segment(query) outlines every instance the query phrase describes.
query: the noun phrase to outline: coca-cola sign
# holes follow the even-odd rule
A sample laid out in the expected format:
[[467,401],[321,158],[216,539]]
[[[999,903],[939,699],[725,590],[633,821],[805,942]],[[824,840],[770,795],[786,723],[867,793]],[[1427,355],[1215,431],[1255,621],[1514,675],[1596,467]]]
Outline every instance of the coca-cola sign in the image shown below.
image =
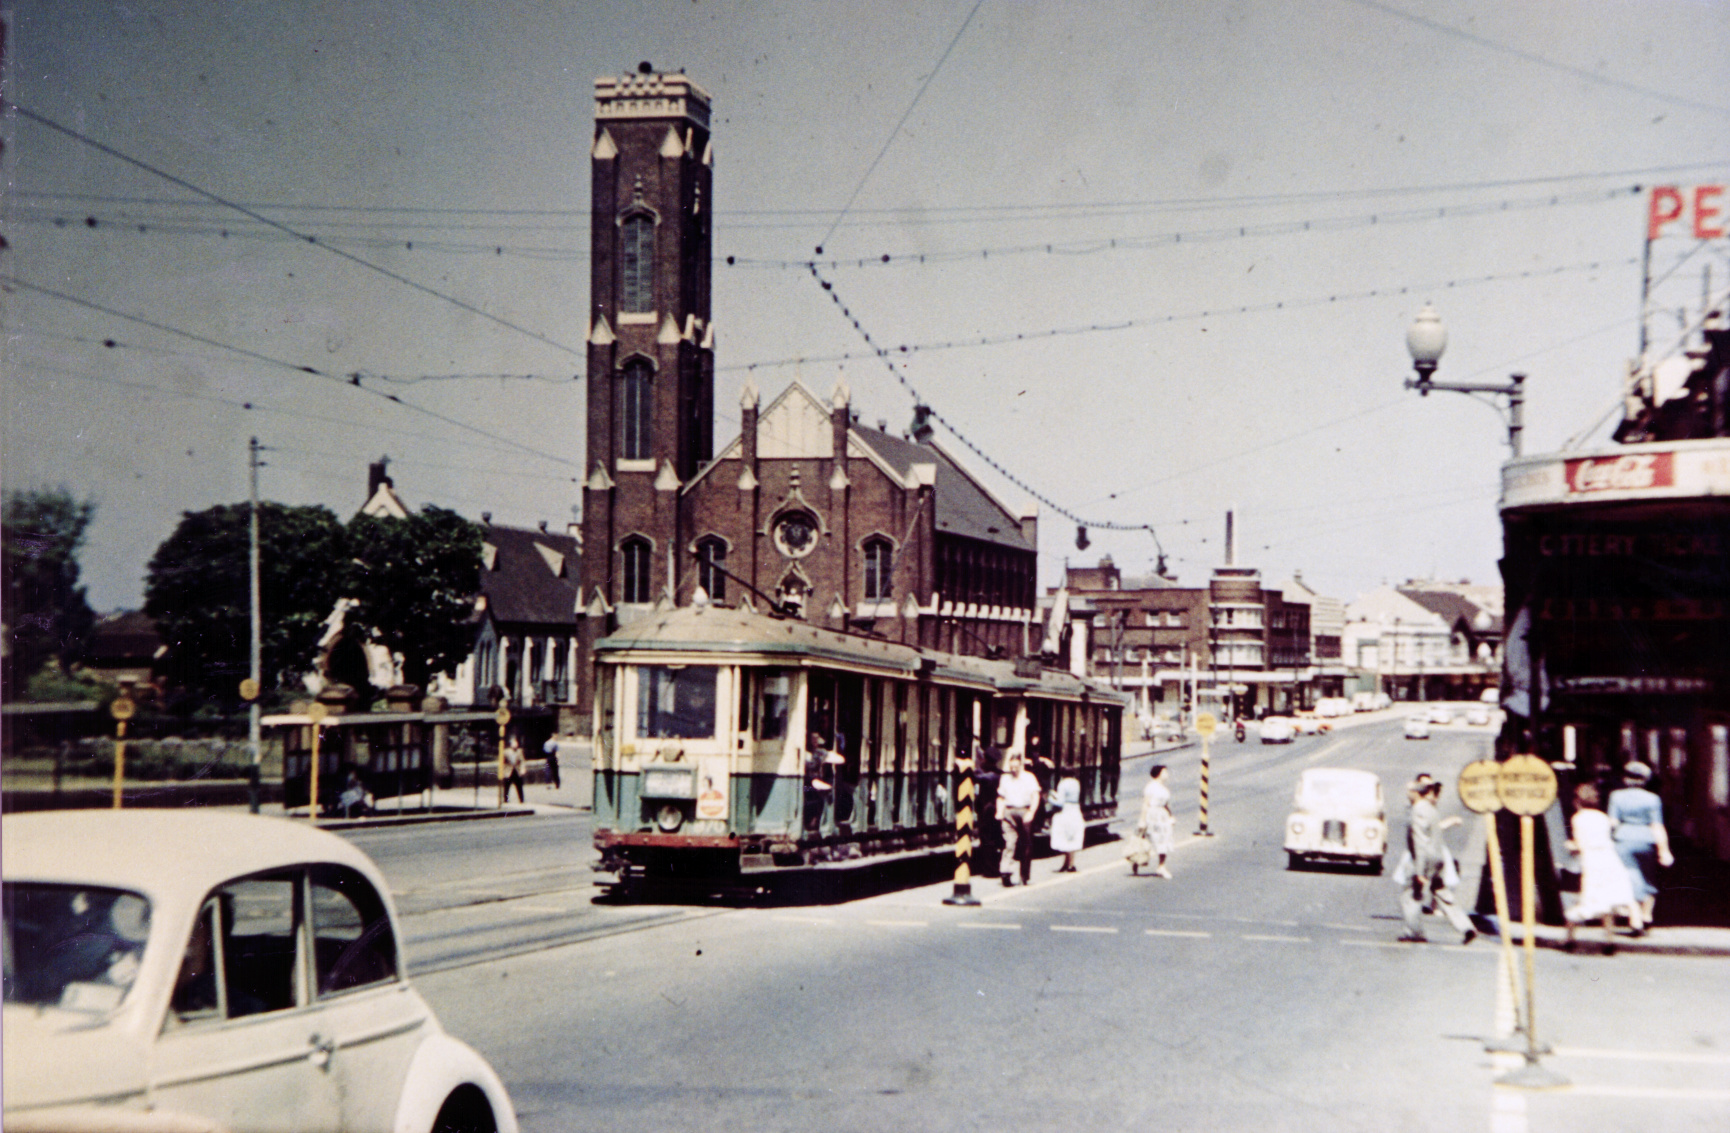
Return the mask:
[[1674,487],[1673,452],[1663,452],[1628,454],[1611,457],[1596,457],[1566,460],[1566,474],[1568,490],[1572,495],[1614,491],[1633,491]]

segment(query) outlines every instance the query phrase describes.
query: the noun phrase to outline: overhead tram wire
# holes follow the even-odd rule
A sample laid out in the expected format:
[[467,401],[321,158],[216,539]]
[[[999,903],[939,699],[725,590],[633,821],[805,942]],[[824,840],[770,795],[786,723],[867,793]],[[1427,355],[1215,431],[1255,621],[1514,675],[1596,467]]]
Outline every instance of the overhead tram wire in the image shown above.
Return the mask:
[[579,462],[555,455],[403,399],[398,395],[362,386],[358,372],[346,378],[310,366],[292,363],[175,327],[121,311],[8,275],[0,275],[0,283],[12,286],[227,351],[282,369],[319,378],[337,385],[349,387],[468,432],[506,445],[531,455],[574,467],[581,467]]
[[1145,531],[1153,538],[1156,548],[1163,558],[1164,551],[1152,524],[1128,524],[1109,521],[1090,520],[1059,504],[1024,481],[997,461],[928,403],[919,393],[890,356],[889,352],[877,346],[870,334],[837,293],[831,282],[823,278],[815,262],[808,265],[811,275],[891,374],[913,399],[916,406],[924,407],[930,419],[940,424],[966,448],[1004,478],[1050,510],[1078,525],[1078,545],[1085,546],[1085,533],[1087,529],[1110,531]]
[[[901,356],[924,352],[1002,345],[1148,327],[1228,316],[1310,308],[1344,302],[1404,296],[1414,293],[1437,292],[1491,283],[1544,278],[1566,273],[1639,266],[1638,256],[1616,261],[1598,261],[1440,281],[1293,300],[1282,300],[1096,324],[1009,333],[918,344],[903,344],[890,349]],[[734,372],[855,360],[878,357],[874,349],[863,353],[846,352],[716,366],[716,372]]]
[[304,234],[264,215],[122,152],[35,112],[15,102],[7,102],[8,106],[20,116],[62,134],[96,150],[233,210],[257,222],[279,230],[298,239],[400,284],[438,299],[515,332],[576,357],[587,358],[586,350],[580,350],[497,316],[475,305],[425,285],[339,248],[322,243],[317,237]]

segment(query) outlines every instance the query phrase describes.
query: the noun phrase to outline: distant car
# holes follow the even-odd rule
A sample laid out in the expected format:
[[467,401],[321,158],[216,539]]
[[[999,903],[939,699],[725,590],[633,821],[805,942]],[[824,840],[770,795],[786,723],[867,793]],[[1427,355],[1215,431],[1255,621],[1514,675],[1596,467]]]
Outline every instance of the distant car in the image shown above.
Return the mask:
[[1260,741],[1264,744],[1292,742],[1297,734],[1291,718],[1279,716],[1269,716],[1260,721],[1259,726]]
[[1466,725],[1483,726],[1490,724],[1491,715],[1489,708],[1481,704],[1468,707],[1464,717]]
[[48,812],[6,817],[0,829],[4,882],[4,1123],[6,1130],[361,1130],[406,1133],[517,1132],[517,1122],[505,1087],[480,1055],[444,1032],[428,1006],[406,979],[395,916],[384,880],[367,857],[340,837],[286,820],[204,811],[141,810]]
[[1406,739],[1430,739],[1430,720],[1427,714],[1413,714],[1406,716],[1404,724],[1404,734]]
[[1284,843],[1290,870],[1312,859],[1360,863],[1378,874],[1382,870],[1387,838],[1384,801],[1379,780],[1372,772],[1335,768],[1309,768],[1302,773],[1294,797],[1294,808],[1287,820]]
[[1316,706],[1316,714],[1323,719],[1344,717],[1353,713],[1353,702],[1343,697],[1325,697],[1318,700]]
[[1300,713],[1291,718],[1293,727],[1299,735],[1315,735],[1326,729],[1327,725],[1316,716],[1311,714]]
[[1500,702],[1500,692],[1498,688],[1487,688],[1482,693],[1479,698],[1482,703],[1494,706],[1499,706]]
[[1453,717],[1450,709],[1441,705],[1434,705],[1428,711],[1429,721],[1433,724],[1447,725],[1452,723]]

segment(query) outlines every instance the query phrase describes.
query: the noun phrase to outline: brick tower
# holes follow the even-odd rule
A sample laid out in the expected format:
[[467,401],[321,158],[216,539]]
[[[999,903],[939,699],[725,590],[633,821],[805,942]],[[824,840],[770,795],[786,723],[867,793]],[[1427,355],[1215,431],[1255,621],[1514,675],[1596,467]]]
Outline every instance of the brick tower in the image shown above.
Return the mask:
[[587,447],[580,577],[585,649],[633,609],[653,604],[693,569],[680,519],[680,489],[713,454],[713,332],[710,324],[712,177],[708,94],[681,73],[657,73],[645,62],[637,74],[596,79],[596,117],[592,150],[591,278],[588,323]]

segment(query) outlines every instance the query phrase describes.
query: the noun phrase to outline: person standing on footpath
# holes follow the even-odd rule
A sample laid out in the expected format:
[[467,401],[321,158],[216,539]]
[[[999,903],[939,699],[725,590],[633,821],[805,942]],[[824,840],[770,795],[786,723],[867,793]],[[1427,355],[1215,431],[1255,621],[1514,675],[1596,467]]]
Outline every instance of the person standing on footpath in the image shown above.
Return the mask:
[[1584,782],[1575,788],[1576,809],[1571,820],[1568,847],[1580,857],[1581,881],[1578,902],[1566,912],[1568,950],[1574,948],[1576,925],[1601,917],[1607,938],[1611,938],[1613,917],[1616,911],[1624,911],[1634,936],[1643,935],[1644,921],[1629,872],[1623,864],[1613,839],[1611,820],[1600,807],[1601,795],[1598,786]]
[[1654,917],[1660,868],[1668,868],[1674,861],[1663,820],[1661,799],[1646,787],[1652,775],[1651,767],[1637,761],[1626,764],[1623,773],[1624,787],[1610,793],[1607,815],[1612,825],[1616,850],[1628,872],[1634,893],[1641,906],[1642,926],[1634,933],[1641,936]]
[[550,787],[556,790],[561,787],[559,756],[560,736],[556,734],[549,738],[543,746],[548,779]]
[[1457,873],[1444,839],[1445,830],[1460,823],[1458,816],[1441,819],[1437,805],[1443,787],[1439,781],[1431,780],[1413,786],[1406,845],[1410,866],[1403,860],[1394,880],[1401,885],[1400,906],[1406,930],[1400,939],[1407,942],[1423,942],[1427,940],[1421,920],[1426,904],[1431,902],[1462,935],[1462,944],[1470,944],[1478,934],[1454,898],[1453,885],[1457,883]]
[[508,739],[503,755],[503,768],[506,776],[501,785],[501,806],[508,800],[510,788],[514,783],[518,796],[519,802],[526,802],[524,794],[524,771],[526,760],[519,737],[513,735]]
[[[987,862],[996,863],[999,859],[1002,847],[1001,834],[997,804],[1000,775],[1001,752],[993,745],[987,745],[978,751],[974,776],[980,852],[975,859],[982,864]],[[982,868],[980,876],[986,876]]]
[[1020,755],[1011,754],[998,786],[997,812],[1003,837],[1003,850],[999,866],[1004,887],[1012,887],[1018,874],[1022,886],[1030,882],[1033,826],[1040,805],[1042,792],[1037,778],[1026,769]]
[[1057,811],[1050,821],[1050,843],[1053,850],[1064,855],[1062,863],[1056,872],[1062,873],[1076,872],[1075,854],[1083,848],[1086,832],[1085,819],[1080,806],[1080,783],[1073,776],[1061,779],[1052,795],[1052,802]]
[[[1172,796],[1166,778],[1167,767],[1162,764],[1153,764],[1149,770],[1149,782],[1144,788],[1143,802],[1138,824],[1138,834],[1148,842],[1148,855],[1157,857],[1154,872],[1157,876],[1172,880],[1172,874],[1165,861],[1173,848],[1174,819],[1170,806]],[[1139,872],[1137,865],[1131,872]]]

